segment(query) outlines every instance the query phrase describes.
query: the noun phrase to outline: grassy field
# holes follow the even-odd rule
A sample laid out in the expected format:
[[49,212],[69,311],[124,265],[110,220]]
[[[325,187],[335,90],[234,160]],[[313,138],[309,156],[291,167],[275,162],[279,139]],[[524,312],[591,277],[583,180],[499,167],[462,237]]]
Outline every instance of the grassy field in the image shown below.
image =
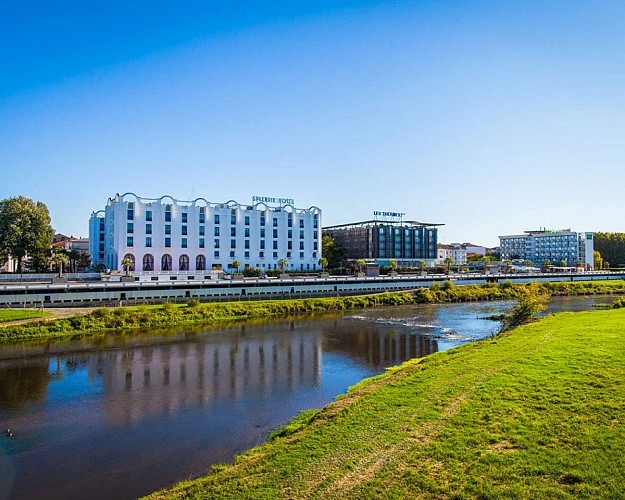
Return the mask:
[[153,494],[152,498],[616,498],[624,497],[625,443],[625,308],[550,316],[490,340],[472,344],[410,362],[352,388],[348,394],[322,409],[306,412],[273,435],[269,442],[238,457],[234,464],[215,467],[206,477],[181,483],[170,490]]
[[0,311],[0,323],[26,319],[47,317],[52,315],[51,313],[45,312],[35,309],[4,309]]

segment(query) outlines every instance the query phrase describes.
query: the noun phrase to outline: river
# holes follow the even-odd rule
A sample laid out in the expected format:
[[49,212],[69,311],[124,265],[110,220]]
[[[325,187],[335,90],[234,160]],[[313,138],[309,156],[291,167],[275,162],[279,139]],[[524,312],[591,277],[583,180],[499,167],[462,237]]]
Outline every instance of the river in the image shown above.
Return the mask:
[[[478,318],[502,312],[510,302],[475,303],[390,307],[267,322],[248,322],[226,327],[179,328],[175,331],[114,335],[86,340],[0,345],[0,499],[88,499],[133,498],[170,485],[180,480],[202,475],[212,464],[230,462],[234,456],[266,440],[271,431],[304,410],[321,407],[362,379],[381,373],[387,367],[495,334],[499,324]],[[590,309],[593,304],[611,302],[613,297],[559,297],[551,300],[551,311]],[[14,433],[10,438],[3,433],[8,427]]]

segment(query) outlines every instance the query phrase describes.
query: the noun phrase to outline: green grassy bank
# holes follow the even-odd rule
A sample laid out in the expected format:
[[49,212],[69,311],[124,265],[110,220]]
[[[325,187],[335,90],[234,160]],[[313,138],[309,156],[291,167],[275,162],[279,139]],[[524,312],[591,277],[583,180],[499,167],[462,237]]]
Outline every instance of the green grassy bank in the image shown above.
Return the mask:
[[[448,282],[442,287],[438,285],[409,292],[383,293],[374,295],[309,299],[215,303],[200,304],[196,300],[184,305],[168,304],[153,306],[101,308],[87,314],[48,321],[37,321],[23,325],[0,328],[0,341],[9,341],[69,337],[79,335],[90,335],[115,330],[146,328],[207,323],[246,319],[276,317],[294,314],[393,305],[511,299],[527,285],[504,284],[455,286]],[[625,293],[625,281],[608,281],[604,282],[566,283],[548,283],[537,285],[538,289],[546,293],[574,295],[604,293]]]
[[26,319],[37,318],[41,318],[52,315],[50,313],[36,309],[8,309],[6,310],[0,310],[0,324],[2,323]]
[[305,412],[274,435],[267,444],[239,456],[232,465],[215,466],[206,477],[180,483],[172,489],[153,494],[150,498],[546,498],[623,498],[623,475],[625,462],[625,309],[616,309],[554,315],[497,337],[412,361],[353,387],[346,395],[322,409]]

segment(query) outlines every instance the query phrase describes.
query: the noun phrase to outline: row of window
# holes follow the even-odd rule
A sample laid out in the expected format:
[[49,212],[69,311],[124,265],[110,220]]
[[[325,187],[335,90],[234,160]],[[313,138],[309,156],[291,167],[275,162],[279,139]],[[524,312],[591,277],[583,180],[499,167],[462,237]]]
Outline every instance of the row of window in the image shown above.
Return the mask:
[[[134,236],[127,236],[126,247],[134,247]],[[172,241],[171,237],[165,237],[164,242],[164,246],[169,249],[172,245]],[[147,236],[145,239],[145,247],[152,247],[152,236]],[[183,237],[181,240],[181,248],[188,248],[188,238]],[[198,244],[199,248],[205,248],[206,243],[204,238],[198,238]],[[230,248],[237,248],[237,239],[230,239]],[[220,248],[220,239],[214,239],[213,248]],[[250,249],[250,240],[246,239],[244,242],[244,249]],[[304,250],[305,246],[304,240],[299,242],[299,250]],[[260,240],[260,248],[261,250],[265,249],[265,240]],[[278,249],[278,241],[273,240],[272,243],[273,249]],[[292,241],[287,241],[287,248],[292,251]],[[313,245],[314,250],[318,250],[318,242],[314,240]]]
[[[134,234],[134,223],[129,222],[127,225],[127,234]],[[152,235],[152,224],[146,224],[145,229],[145,235]],[[205,226],[198,226],[198,231],[200,236],[205,236]],[[188,235],[188,226],[184,225],[181,228],[181,235]],[[171,235],[171,225],[165,225],[165,235]],[[235,237],[237,232],[237,227],[231,227],[230,236]],[[250,228],[246,227],[244,230],[244,237],[250,237]],[[214,236],[220,236],[220,227],[214,227]],[[305,230],[299,230],[299,239],[305,239]],[[266,233],[264,228],[260,228],[260,237],[264,238]],[[273,238],[278,238],[278,230],[274,229],[272,233]],[[288,239],[293,237],[292,230],[288,230],[287,235]],[[318,231],[313,231],[313,238],[318,239]]]

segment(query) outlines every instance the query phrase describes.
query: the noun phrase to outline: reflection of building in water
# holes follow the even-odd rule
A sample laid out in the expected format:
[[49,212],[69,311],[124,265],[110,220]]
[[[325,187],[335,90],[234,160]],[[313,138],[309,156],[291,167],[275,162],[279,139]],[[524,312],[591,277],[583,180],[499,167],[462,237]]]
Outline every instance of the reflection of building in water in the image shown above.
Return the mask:
[[321,362],[321,340],[318,334],[307,332],[302,333],[292,332],[287,336],[277,334],[246,337],[244,333],[229,332],[226,338],[219,334],[216,338],[200,338],[194,342],[175,343],[121,350],[104,351],[97,354],[97,362],[89,367],[102,377],[104,393],[115,396],[104,400],[104,414],[110,425],[126,421],[135,421],[151,413],[167,413],[181,407],[203,405],[208,405],[218,400],[237,400],[293,391],[297,387],[316,387],[320,384]]
[[[377,325],[365,326],[358,323],[351,324],[343,320],[340,324],[340,335],[331,334],[333,341],[327,347],[327,351],[340,351],[357,358],[374,368],[387,367],[400,364],[409,359],[422,357],[439,351],[437,340],[425,335],[420,335],[413,332],[401,331],[394,328],[381,328]],[[338,331],[338,321],[335,321],[328,334]]]

